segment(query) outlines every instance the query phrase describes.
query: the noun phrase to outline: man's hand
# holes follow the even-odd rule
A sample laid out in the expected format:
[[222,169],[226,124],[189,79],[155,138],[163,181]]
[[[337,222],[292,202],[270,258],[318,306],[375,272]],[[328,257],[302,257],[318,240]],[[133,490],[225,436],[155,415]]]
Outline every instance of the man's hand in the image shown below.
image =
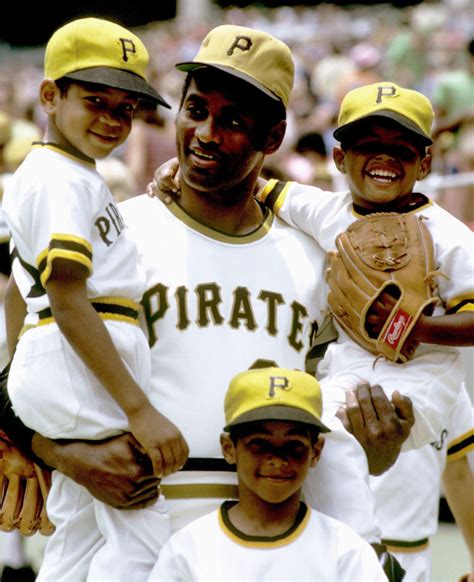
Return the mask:
[[153,181],[148,184],[146,190],[149,197],[157,197],[164,202],[168,204],[176,197],[179,196],[180,190],[180,181],[179,164],[177,158],[173,158],[164,163],[155,170]]
[[414,423],[413,407],[410,399],[395,391],[390,402],[380,385],[371,386],[367,383],[360,383],[355,390],[346,392],[346,407],[342,409],[336,414],[348,431],[354,435],[366,452],[370,474],[375,475],[380,475],[392,466],[398,457],[403,443],[407,438]]
[[33,438],[32,445],[34,453],[47,464],[59,470],[87,489],[97,499],[117,509],[139,509],[152,505],[158,497],[160,480],[154,475],[150,461],[132,435],[128,433],[102,441],[52,441],[36,433]]

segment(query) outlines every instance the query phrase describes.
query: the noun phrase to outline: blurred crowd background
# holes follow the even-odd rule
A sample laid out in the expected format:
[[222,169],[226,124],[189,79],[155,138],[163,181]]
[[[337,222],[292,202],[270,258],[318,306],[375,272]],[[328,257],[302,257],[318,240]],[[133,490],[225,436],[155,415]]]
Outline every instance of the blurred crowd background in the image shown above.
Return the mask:
[[[208,0],[182,0],[190,10],[172,19],[152,22],[134,29],[147,45],[151,57],[150,80],[172,106],[172,110],[140,108],[128,141],[110,157],[97,164],[118,201],[143,193],[156,168],[175,154],[174,119],[179,104],[184,75],[173,67],[176,63],[192,59],[206,33],[216,25],[227,23],[246,25],[270,32],[285,41],[292,49],[296,66],[296,81],[288,113],[288,129],[282,148],[266,160],[265,171],[267,176],[313,184],[328,190],[342,190],[347,186],[332,162],[333,131],[342,97],[351,88],[381,80],[388,80],[422,92],[431,99],[436,113],[432,172],[417,188],[474,229],[474,5],[472,0],[428,1],[406,7],[397,7],[393,4],[339,4],[321,3],[314,6],[267,8],[255,5],[245,8],[219,8]],[[4,185],[29,151],[32,141],[41,139],[45,125],[45,119],[38,105],[38,90],[42,77],[44,46],[17,48],[0,39],[0,201]],[[435,573],[446,566],[464,568],[459,552],[464,548],[459,533],[450,551],[443,536],[439,563],[434,566]],[[474,353],[471,348],[464,350],[468,390],[474,399]],[[3,309],[0,309],[0,365],[7,361],[3,329]],[[8,269],[0,268],[0,306],[8,276]],[[7,255],[0,257],[0,265],[9,265],[8,245],[0,244]],[[33,554],[33,559],[40,563],[42,547],[40,542]],[[75,16],[111,16],[99,13],[81,13],[79,5]],[[0,220],[0,243],[9,237]],[[444,572],[437,580],[454,580],[455,576]],[[116,21],[131,28],[117,16]]]
[[[143,39],[151,55],[150,73],[153,84],[173,105],[173,110],[141,108],[129,139],[112,158],[98,164],[118,199],[123,199],[143,192],[157,166],[174,155],[174,118],[178,106],[184,74],[174,68],[175,63],[191,59],[208,30],[221,23],[241,24],[265,30],[284,40],[292,49],[296,65],[296,81],[289,109],[287,135],[280,151],[267,159],[265,172],[269,176],[315,184],[329,190],[342,190],[346,185],[332,163],[333,132],[341,99],[347,91],[359,85],[386,79],[421,91],[432,100],[436,113],[433,172],[417,188],[435,199],[457,217],[474,227],[474,40],[474,8],[471,0],[446,0],[439,2],[426,2],[402,8],[390,4],[346,5],[324,3],[313,6],[266,8],[255,5],[245,8],[216,8],[169,20],[153,22],[134,29]],[[10,47],[0,42],[0,169],[5,181],[28,151],[32,139],[41,138],[45,121],[37,102],[38,87],[42,79],[43,46],[22,49]]]

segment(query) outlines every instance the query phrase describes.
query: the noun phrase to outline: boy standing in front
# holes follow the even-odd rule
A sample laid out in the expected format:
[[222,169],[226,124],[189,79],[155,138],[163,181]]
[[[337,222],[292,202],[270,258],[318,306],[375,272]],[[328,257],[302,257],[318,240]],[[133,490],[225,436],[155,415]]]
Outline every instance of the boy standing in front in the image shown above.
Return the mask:
[[[49,119],[44,142],[36,144],[11,181],[2,201],[14,245],[13,277],[27,308],[26,320],[21,312],[9,312],[9,343],[13,357],[9,379],[9,391],[15,411],[28,426],[53,439],[100,439],[130,430],[141,446],[136,455],[147,453],[158,478],[180,467],[187,458],[187,445],[179,430],[150,404],[150,357],[146,338],[138,325],[139,305],[146,279],[138,267],[138,252],[126,233],[126,228],[110,192],[95,167],[95,160],[105,157],[126,140],[139,99],[168,106],[146,79],[148,52],[139,38],[119,25],[102,19],[86,18],[73,21],[57,30],[48,43],[45,56],[45,78],[40,87],[40,102]],[[38,580],[90,579],[139,580],[145,579],[163,540],[155,534],[167,520],[161,502],[148,509],[124,512],[106,506],[57,470],[48,500],[48,515],[57,528],[48,544]],[[97,531],[82,527],[92,513]],[[85,539],[89,549],[91,535],[96,541],[93,552],[80,546]]]
[[149,579],[159,581],[258,580],[379,581],[385,581],[386,577],[372,547],[349,527],[307,506],[301,499],[301,489],[309,470],[317,464],[325,442],[319,434],[330,431],[321,420],[322,408],[321,392],[317,381],[310,375],[300,371],[276,367],[268,367],[241,372],[231,380],[224,402],[226,425],[221,438],[221,448],[227,462],[236,466],[238,481],[238,501],[225,501],[218,510],[189,524],[175,534],[163,548]]

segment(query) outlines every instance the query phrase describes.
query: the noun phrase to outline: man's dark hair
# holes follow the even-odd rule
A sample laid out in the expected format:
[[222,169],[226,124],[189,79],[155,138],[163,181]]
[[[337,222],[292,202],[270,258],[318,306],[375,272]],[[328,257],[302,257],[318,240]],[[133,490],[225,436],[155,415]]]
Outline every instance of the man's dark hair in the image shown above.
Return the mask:
[[238,97],[250,110],[256,121],[256,149],[262,149],[266,139],[271,129],[280,122],[286,120],[286,109],[281,101],[272,99],[250,84],[229,74],[212,67],[204,67],[188,73],[183,86],[179,109],[181,109],[188,91],[190,84],[193,79],[201,90],[217,88],[233,97]]

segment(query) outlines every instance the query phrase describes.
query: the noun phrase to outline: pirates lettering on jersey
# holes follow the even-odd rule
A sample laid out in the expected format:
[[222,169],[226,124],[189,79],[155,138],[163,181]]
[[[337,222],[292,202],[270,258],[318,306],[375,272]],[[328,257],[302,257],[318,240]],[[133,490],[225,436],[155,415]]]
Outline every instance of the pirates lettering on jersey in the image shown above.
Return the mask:
[[[262,290],[255,296],[245,287],[237,287],[233,290],[229,317],[227,322],[223,314],[224,302],[222,295],[222,288],[216,283],[206,283],[198,284],[192,291],[183,286],[178,286],[173,294],[168,287],[160,283],[145,291],[142,301],[150,346],[152,348],[159,338],[156,329],[157,323],[164,318],[170,307],[170,301],[174,301],[176,309],[176,328],[184,332],[194,323],[199,327],[227,325],[232,329],[238,329],[244,326],[250,331],[255,331],[259,328],[264,328],[270,336],[276,336],[281,332],[287,335],[288,342],[298,353],[306,346],[303,338],[304,322],[308,316],[308,312],[305,306],[296,301],[289,303],[285,301],[281,294],[267,290]],[[290,311],[291,321],[290,329],[279,330],[279,314],[283,308]],[[266,305],[266,315],[263,321],[257,321],[255,306],[257,301]],[[189,299],[192,293],[195,299],[195,313],[190,313],[191,303]]]
[[96,219],[95,224],[99,232],[100,237],[107,246],[110,246],[123,230],[125,226],[123,219],[117,207],[114,203],[108,203],[105,209],[105,215],[101,215]]

